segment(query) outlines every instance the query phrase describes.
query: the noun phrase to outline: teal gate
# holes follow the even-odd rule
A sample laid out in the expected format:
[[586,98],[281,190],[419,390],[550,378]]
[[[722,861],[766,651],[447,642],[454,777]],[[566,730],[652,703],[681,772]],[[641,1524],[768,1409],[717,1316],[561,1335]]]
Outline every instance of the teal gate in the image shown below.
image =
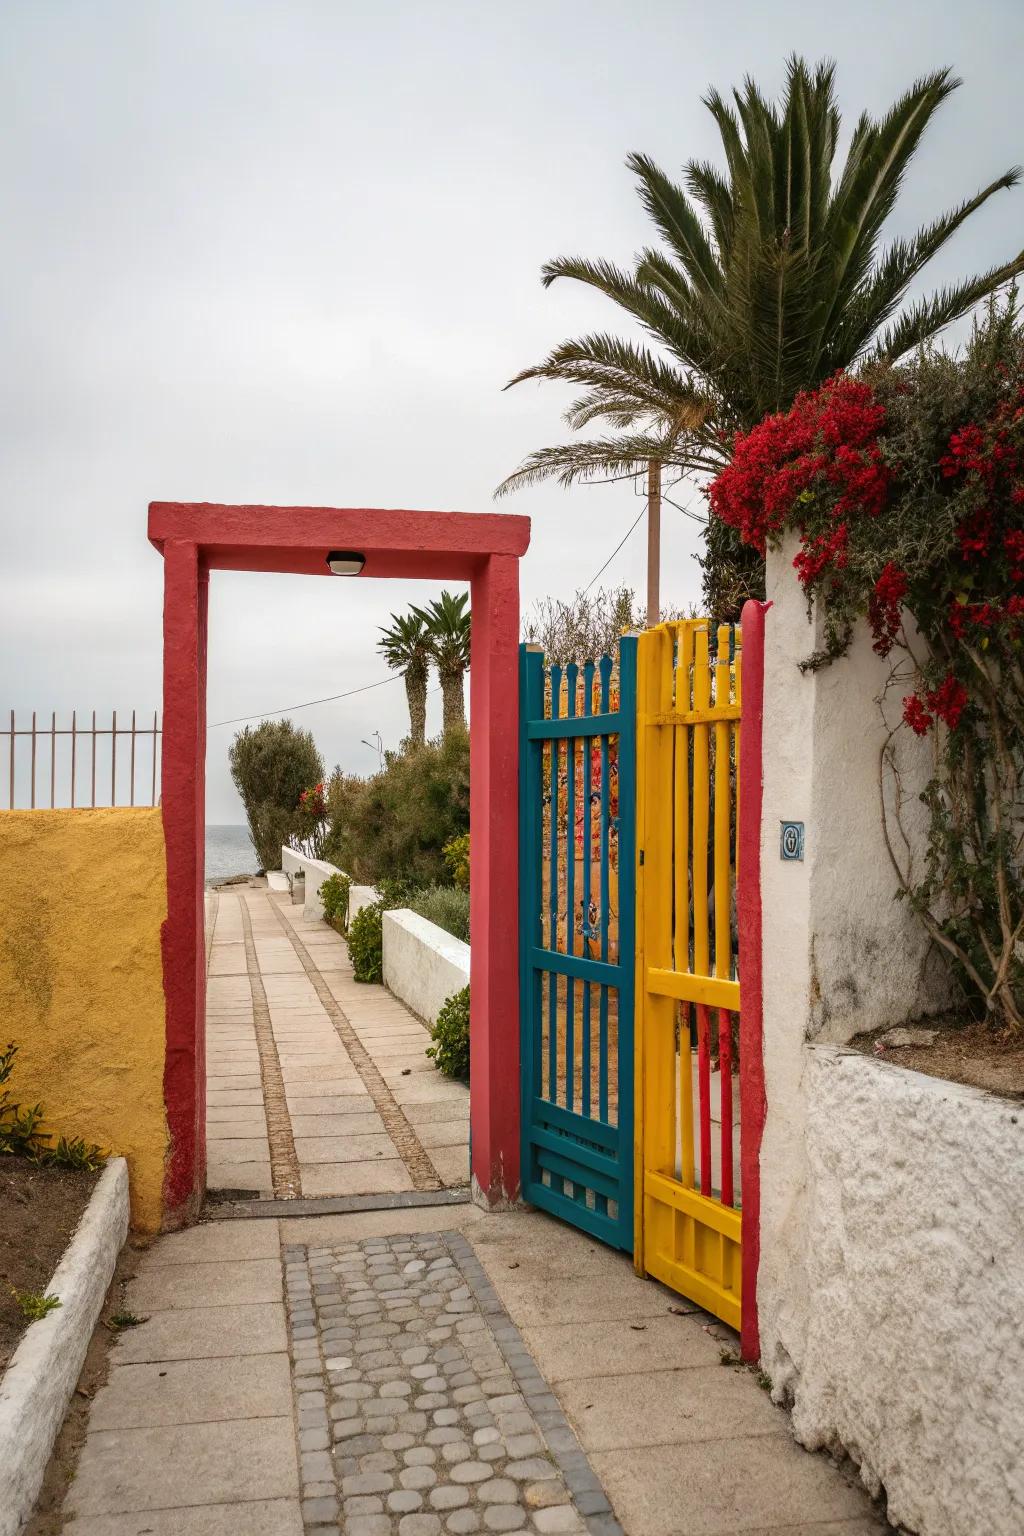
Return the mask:
[[633,1246],[633,1055],[634,1003],[636,638],[623,637],[616,660],[546,667],[539,648],[520,647],[520,948],[522,1103],[522,1182],[524,1199],[629,1252]]

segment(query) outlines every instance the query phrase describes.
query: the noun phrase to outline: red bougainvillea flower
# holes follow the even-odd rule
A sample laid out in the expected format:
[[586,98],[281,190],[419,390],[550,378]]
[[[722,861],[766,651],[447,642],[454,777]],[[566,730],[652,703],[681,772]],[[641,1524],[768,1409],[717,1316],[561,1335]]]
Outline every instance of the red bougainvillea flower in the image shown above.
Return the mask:
[[[789,413],[770,416],[735,442],[733,460],[710,485],[709,498],[712,512],[740,532],[741,538],[763,554],[771,538],[782,531],[801,499],[819,490],[830,499],[832,514],[841,528],[850,516],[878,517],[887,502],[891,477],[876,440],[886,418],[869,385],[840,373],[817,390],[798,395]],[[820,578],[830,565],[841,570],[846,565],[848,529],[840,534],[819,536],[798,555],[796,566],[805,588]]]
[[955,730],[968,701],[967,689],[951,674],[947,674],[940,686],[926,695],[927,704],[937,718],[943,720],[950,730]]
[[901,609],[908,590],[908,576],[895,562],[890,561],[886,565],[877,580],[869,600],[868,618],[873,637],[873,649],[881,656],[889,655],[901,627]]
[[928,712],[922,699],[915,694],[903,698],[903,719],[915,734],[923,737],[934,723],[932,715]]
[[943,721],[951,731],[956,729],[968,702],[967,689],[949,672],[937,688],[926,692],[923,698],[917,694],[905,697],[903,701],[903,720],[917,735],[924,736],[934,724],[936,719]]
[[1005,535],[1003,543],[1005,552],[1010,563],[1012,580],[1017,581],[1024,581],[1024,531],[1018,530],[1013,530]]

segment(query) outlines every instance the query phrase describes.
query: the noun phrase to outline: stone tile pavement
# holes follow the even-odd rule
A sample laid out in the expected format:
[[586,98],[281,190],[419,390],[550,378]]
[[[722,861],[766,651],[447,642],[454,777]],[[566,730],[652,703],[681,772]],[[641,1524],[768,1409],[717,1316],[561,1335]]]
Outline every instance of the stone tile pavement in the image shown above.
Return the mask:
[[721,1362],[737,1343],[727,1329],[656,1283],[637,1279],[628,1258],[537,1212],[485,1215],[470,1204],[370,1210],[346,1215],[287,1215],[291,1197],[435,1191],[467,1178],[468,1093],[438,1076],[425,1056],[424,1026],[381,988],[354,984],[341,938],[275,892],[240,887],[209,902],[208,1123],[211,1186],[276,1195],[280,1217],[216,1220],[157,1240],[128,1289],[126,1307],[145,1319],[113,1343],[109,1379],[91,1405],[86,1441],[65,1504],[67,1536],[450,1536],[522,1531],[537,1536],[590,1532],[592,1536],[868,1536],[881,1528],[863,1493],[841,1468],[796,1446],[787,1419],[745,1369]]
[[655,1283],[637,1279],[627,1258],[536,1212],[485,1215],[472,1206],[367,1211],[352,1215],[216,1221],[156,1241],[130,1286],[126,1304],[147,1320],[115,1340],[109,1380],[92,1403],[87,1439],[65,1504],[67,1536],[351,1536],[444,1536],[493,1531],[626,1533],[630,1536],[782,1536],[878,1536],[880,1522],[845,1472],[794,1444],[788,1422],[747,1371],[719,1363],[730,1332]]
[[423,1024],[381,986],[354,983],[343,938],[322,922],[307,922],[286,895],[253,886],[214,892],[207,911],[212,928],[207,996],[208,1105],[208,1183],[211,1190],[237,1190],[280,1198],[392,1193],[465,1185],[468,1181],[468,1090],[439,1076],[424,1052],[430,1040]]

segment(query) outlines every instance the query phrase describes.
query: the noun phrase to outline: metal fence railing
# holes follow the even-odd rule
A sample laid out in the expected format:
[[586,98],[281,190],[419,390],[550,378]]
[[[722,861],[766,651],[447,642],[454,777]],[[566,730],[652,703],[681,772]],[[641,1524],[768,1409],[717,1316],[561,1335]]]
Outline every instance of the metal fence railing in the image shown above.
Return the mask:
[[160,727],[158,712],[154,711],[151,724],[141,725],[133,709],[130,724],[118,724],[117,710],[112,712],[110,724],[97,725],[97,711],[92,711],[90,724],[80,723],[74,711],[69,725],[58,725],[57,712],[52,712],[49,724],[40,724],[35,710],[28,725],[17,723],[15,710],[10,711],[9,725],[0,725],[0,776],[6,770],[6,795],[0,787],[0,804],[10,808],[95,808],[99,806],[154,806],[159,803]]

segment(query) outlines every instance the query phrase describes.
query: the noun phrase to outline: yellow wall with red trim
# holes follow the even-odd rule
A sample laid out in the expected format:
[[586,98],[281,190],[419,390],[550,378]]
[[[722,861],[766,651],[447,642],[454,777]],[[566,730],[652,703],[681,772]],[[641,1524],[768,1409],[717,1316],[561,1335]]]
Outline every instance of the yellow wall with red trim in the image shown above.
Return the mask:
[[18,1048],[9,1088],[17,1102],[43,1104],[46,1131],[82,1138],[128,1160],[133,1226],[146,1232],[160,1228],[167,1135],[164,1101],[165,1014],[160,933],[167,909],[163,823],[160,809],[0,811],[0,1045],[12,1041]]

